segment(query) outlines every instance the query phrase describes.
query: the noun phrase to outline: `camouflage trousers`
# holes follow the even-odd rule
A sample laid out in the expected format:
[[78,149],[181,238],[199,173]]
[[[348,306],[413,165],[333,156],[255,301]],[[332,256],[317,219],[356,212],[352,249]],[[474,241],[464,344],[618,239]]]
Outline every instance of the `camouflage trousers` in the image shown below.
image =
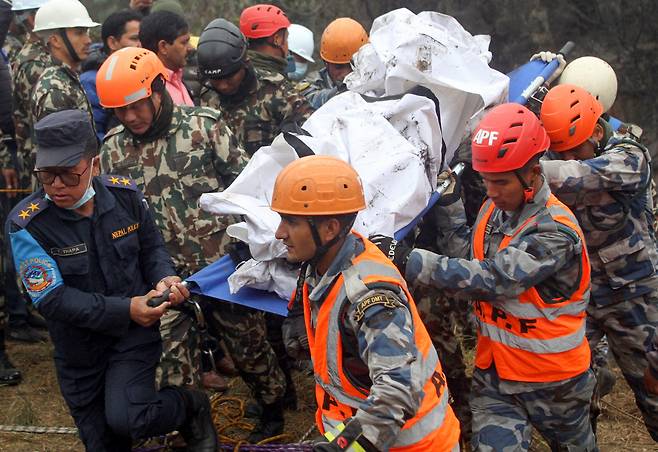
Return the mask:
[[201,360],[200,337],[196,326],[196,322],[189,313],[175,310],[169,310],[162,316],[160,324],[160,332],[162,340],[162,352],[159,364],[156,369],[156,381],[159,388],[170,386],[182,386],[201,387]]
[[646,352],[652,340],[655,330],[658,325],[658,289],[648,294],[609,305],[597,306],[591,302],[588,308],[587,327],[587,335],[591,348],[594,350],[603,336],[607,337],[609,348],[612,353],[628,384],[633,391],[636,403],[642,414],[647,429],[654,440],[658,442],[658,396],[647,393],[643,380],[643,374],[648,365]]
[[267,327],[264,312],[227,302],[214,301],[211,314],[207,319],[212,330],[217,333],[224,342],[232,359],[241,377],[251,390],[257,400],[267,404],[271,404],[282,398],[286,389],[286,380],[284,374],[279,365],[277,357],[267,337]]
[[[196,299],[206,304],[207,321],[212,334],[223,340],[234,363],[242,378],[254,394],[255,398],[269,404],[281,399],[286,389],[286,381],[283,373],[278,364],[277,358],[267,338],[267,329],[263,312],[233,304],[200,297]],[[163,351],[156,375],[159,387],[170,386],[200,386],[201,360],[200,335],[195,321],[190,314],[170,310],[161,320],[160,330],[163,343]]]
[[505,452],[529,450],[533,426],[546,439],[553,451],[598,451],[591,427],[589,416],[589,404],[595,383],[595,379],[591,370],[570,379],[551,383],[534,383],[516,382],[499,379],[494,365],[486,370],[475,368],[473,376],[471,407],[473,415],[472,449],[478,451],[490,451]]
[[470,303],[453,299],[443,296],[439,290],[424,286],[414,287],[413,295],[420,316],[438,353],[447,382],[451,398],[451,405],[461,425],[462,439],[466,442],[470,441],[471,425],[471,410],[469,404],[471,380],[466,374],[466,366],[464,360],[463,347],[458,330],[463,328],[466,317],[470,311]]

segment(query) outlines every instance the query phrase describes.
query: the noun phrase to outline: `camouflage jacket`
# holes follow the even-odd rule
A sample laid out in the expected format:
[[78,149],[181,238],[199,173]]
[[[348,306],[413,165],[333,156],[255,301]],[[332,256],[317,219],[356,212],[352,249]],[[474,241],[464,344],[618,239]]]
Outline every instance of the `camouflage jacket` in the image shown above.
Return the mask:
[[35,37],[30,37],[12,63],[13,91],[13,110],[17,153],[23,163],[22,173],[27,174],[28,178],[33,169],[32,121],[32,112],[31,105],[33,92],[39,78],[45,69],[53,63],[48,51],[42,41]]
[[100,152],[103,171],[134,179],[148,201],[156,223],[162,232],[168,250],[172,256],[180,275],[185,277],[197,271],[222,256],[224,246],[229,239],[225,232],[226,227],[236,220],[231,217],[218,217],[200,209],[199,199],[202,194],[222,191],[236,178],[247,160],[243,151],[239,148],[233,135],[219,119],[219,112],[209,108],[174,106],[171,124],[165,136],[150,142],[141,142],[122,125],[109,131]]
[[92,109],[90,105],[83,87],[76,72],[67,65],[52,59],[52,64],[44,70],[35,87],[32,97],[31,111],[34,123],[51,113],[65,109],[80,109],[88,112],[93,123]]
[[658,255],[653,231],[648,191],[650,176],[650,157],[639,147],[628,142],[621,142],[618,137],[613,137],[600,155],[594,158],[582,161],[542,161],[542,168],[546,178],[556,196],[573,210],[585,234],[592,270],[592,301],[597,305],[605,305],[644,294],[658,287]]
[[290,84],[281,74],[255,69],[255,76],[247,93],[239,98],[222,96],[212,88],[204,87],[201,96],[201,105],[215,108],[221,111],[223,119],[231,130],[235,133],[240,144],[251,157],[260,147],[270,145],[276,136],[283,131],[296,129],[296,125],[301,125],[311,114],[313,110],[305,99]]
[[[343,366],[351,376],[352,383],[368,389],[368,396],[352,417],[360,421],[365,437],[379,450],[387,450],[394,442],[406,420],[415,415],[422,399],[424,382],[420,378],[420,362],[414,336],[415,325],[408,306],[409,301],[401,290],[394,291],[390,289],[375,289],[358,299],[352,300],[342,318],[345,322],[340,326]],[[321,278],[309,265],[306,279],[312,316],[311,323],[316,326],[320,307],[334,286],[338,275],[352,265],[352,259],[361,254],[365,248],[363,242],[355,234],[349,234],[327,271]],[[382,295],[388,300],[387,304],[367,302],[376,295]],[[342,300],[337,299],[335,305],[338,309]],[[363,279],[370,275],[358,275]]]
[[346,91],[347,89],[346,85],[342,82],[337,84],[331,79],[326,68],[322,68],[318,73],[317,78],[298,83],[298,87],[314,109],[318,109],[330,99],[338,93]]
[[287,60],[256,51],[252,50],[248,50],[247,54],[250,62],[255,69],[279,74],[285,77],[287,65]]
[[11,32],[10,31],[7,35],[2,49],[6,56],[8,63],[12,65],[16,57],[24,45],[26,35],[24,34],[17,35]]
[[[452,295],[462,298],[485,300],[497,304],[502,304],[532,287],[551,297],[562,295],[561,291],[577,289],[580,280],[581,262],[579,257],[582,245],[577,233],[559,228],[545,206],[551,192],[545,181],[532,203],[525,205],[520,211],[508,213],[496,208],[490,218],[484,245],[485,260],[473,260],[470,243],[471,230],[466,224],[466,218],[461,200],[446,208],[437,223],[441,229],[439,249],[455,257],[440,255],[421,249],[414,249],[408,257],[405,278],[411,285],[419,283],[443,289]],[[529,218],[534,216],[538,228],[513,238],[506,248],[499,250],[499,246],[505,235],[511,235]],[[472,260],[465,259],[468,255]]]

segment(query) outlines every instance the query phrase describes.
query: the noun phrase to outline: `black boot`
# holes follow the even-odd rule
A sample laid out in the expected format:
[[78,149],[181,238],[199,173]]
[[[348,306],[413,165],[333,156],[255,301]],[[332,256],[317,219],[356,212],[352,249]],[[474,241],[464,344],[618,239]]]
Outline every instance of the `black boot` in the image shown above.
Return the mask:
[[258,423],[249,436],[248,441],[253,444],[259,443],[265,439],[273,437],[282,434],[284,430],[283,404],[281,399],[271,404],[263,404],[263,411]]
[[201,452],[215,452],[219,445],[215,428],[212,420],[210,403],[206,394],[200,391],[179,388],[179,390],[184,400],[187,415],[183,425],[179,426],[179,430],[186,442],[188,451]]
[[21,382],[22,377],[21,372],[15,368],[15,367],[10,361],[5,352],[5,334],[4,330],[0,330],[0,386],[16,385]]

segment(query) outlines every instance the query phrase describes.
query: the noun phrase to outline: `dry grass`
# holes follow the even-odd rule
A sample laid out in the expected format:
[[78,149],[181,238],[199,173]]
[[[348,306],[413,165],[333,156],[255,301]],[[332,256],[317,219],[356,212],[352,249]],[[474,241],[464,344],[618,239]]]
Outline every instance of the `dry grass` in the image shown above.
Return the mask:
[[[18,387],[0,387],[0,425],[74,426],[58,388],[52,358],[52,348],[50,344],[28,345],[8,343],[10,357],[23,373],[24,381]],[[618,380],[613,393],[604,399],[604,410],[599,423],[599,445],[602,452],[633,451],[658,451],[657,445],[653,443],[642,424],[630,390],[616,368]],[[83,450],[82,445],[74,435],[0,433],[0,451],[72,451]],[[312,378],[306,375],[296,374],[295,378],[299,396],[299,410],[286,412],[287,441],[294,442],[299,440],[313,424],[314,400]],[[249,424],[229,424],[236,421],[238,401],[248,399],[248,390],[239,379],[233,379],[226,397],[235,397],[236,401],[228,401],[226,409],[218,410],[217,417],[218,426],[227,428],[221,432],[235,441],[243,439],[248,435]],[[533,445],[532,451],[547,451],[546,447],[539,438]],[[310,437],[318,435],[315,430]]]

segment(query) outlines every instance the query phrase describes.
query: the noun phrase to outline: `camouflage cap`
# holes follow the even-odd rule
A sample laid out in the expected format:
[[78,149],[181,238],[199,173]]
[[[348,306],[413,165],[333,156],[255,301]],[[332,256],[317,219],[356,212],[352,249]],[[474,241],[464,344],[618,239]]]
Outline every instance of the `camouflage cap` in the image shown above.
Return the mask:
[[49,114],[36,123],[34,129],[37,146],[36,151],[36,168],[55,167],[71,167],[76,165],[85,153],[98,153],[99,144],[88,113],[77,109],[72,110],[63,110]]

